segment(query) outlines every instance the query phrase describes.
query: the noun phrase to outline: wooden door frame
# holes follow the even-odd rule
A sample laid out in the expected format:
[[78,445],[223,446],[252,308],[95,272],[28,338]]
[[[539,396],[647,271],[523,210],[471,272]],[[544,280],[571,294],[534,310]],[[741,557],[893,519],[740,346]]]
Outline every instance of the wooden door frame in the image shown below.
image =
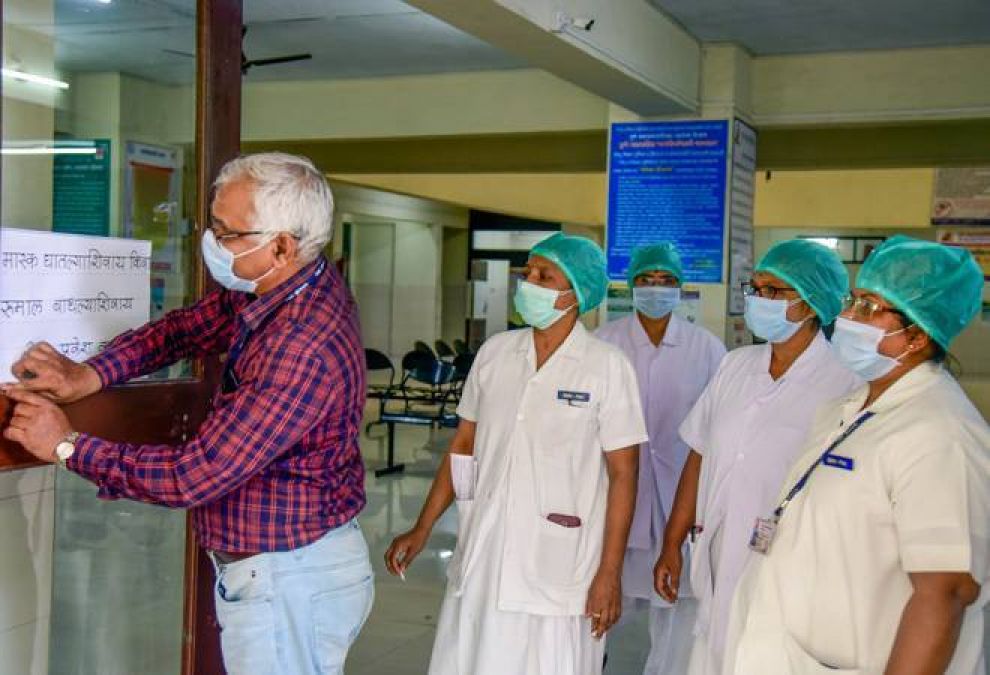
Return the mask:
[[[212,185],[221,167],[240,152],[241,100],[241,63],[243,0],[199,0],[197,4],[196,141],[197,189],[197,231],[201,232],[209,222]],[[192,518],[187,515],[183,636],[182,675],[215,674],[223,673],[218,624],[216,620],[213,590],[214,572],[210,560],[195,540]],[[213,393],[220,380],[221,366],[218,358],[204,360],[200,367],[201,390]],[[198,284],[201,296],[216,287],[199,265]],[[198,413],[205,416],[207,406],[205,400]]]
[[[197,234],[208,221],[212,182],[224,163],[238,154],[240,145],[242,0],[198,0],[196,27],[196,134],[195,143],[197,202]],[[75,429],[113,440],[143,443],[180,443],[193,434],[205,417],[210,396],[219,381],[220,360],[213,357],[196,364],[196,379],[133,384],[114,387],[67,407],[66,411]],[[212,593],[213,571],[206,556],[193,539],[191,520],[187,519],[182,655],[182,675],[223,673]],[[0,437],[0,471],[41,465],[19,446]],[[197,298],[216,285],[204,275],[201,262],[197,260]],[[7,398],[0,395],[0,430],[4,427],[12,408]],[[0,23],[4,17],[3,4],[0,0]],[[0,35],[0,53],[4,43]],[[0,104],[0,122],[3,108]]]

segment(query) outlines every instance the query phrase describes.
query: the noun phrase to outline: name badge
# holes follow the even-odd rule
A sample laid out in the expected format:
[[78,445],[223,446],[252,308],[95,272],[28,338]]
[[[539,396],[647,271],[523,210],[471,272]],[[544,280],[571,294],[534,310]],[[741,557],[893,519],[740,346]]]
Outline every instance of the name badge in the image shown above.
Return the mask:
[[590,402],[591,396],[589,392],[570,391],[564,390],[558,390],[557,395],[557,399],[566,402],[570,405],[579,404],[586,404]]
[[824,457],[824,465],[849,471],[854,470],[854,462],[853,458],[830,454],[829,454]]
[[755,522],[749,543],[749,548],[755,552],[766,555],[769,550],[777,531],[778,519],[777,517],[772,516],[768,518],[757,518]]

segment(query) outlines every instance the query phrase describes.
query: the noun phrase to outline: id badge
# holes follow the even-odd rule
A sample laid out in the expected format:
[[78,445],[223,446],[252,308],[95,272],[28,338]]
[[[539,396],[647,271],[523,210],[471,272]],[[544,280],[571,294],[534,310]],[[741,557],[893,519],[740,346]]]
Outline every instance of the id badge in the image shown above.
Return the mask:
[[749,544],[749,548],[757,553],[766,554],[768,551],[776,533],[778,520],[775,516],[768,518],[757,518],[754,527]]

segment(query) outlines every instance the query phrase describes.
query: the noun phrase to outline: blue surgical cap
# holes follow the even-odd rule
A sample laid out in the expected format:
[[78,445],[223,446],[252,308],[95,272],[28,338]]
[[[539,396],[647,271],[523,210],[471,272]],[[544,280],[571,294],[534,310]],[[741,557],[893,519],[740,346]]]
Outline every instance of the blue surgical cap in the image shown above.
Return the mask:
[[674,245],[668,242],[641,246],[633,250],[627,272],[628,285],[633,287],[635,276],[653,271],[665,271],[675,276],[679,282],[683,282],[683,270],[680,257]]
[[530,255],[539,255],[553,262],[564,272],[577,296],[579,311],[584,313],[598,306],[604,298],[608,282],[606,272],[606,263],[604,253],[598,245],[589,239],[578,236],[570,236],[559,232],[539,242],[531,251]]
[[843,298],[849,294],[849,283],[847,271],[836,253],[828,247],[807,239],[793,239],[776,243],[764,255],[755,267],[755,271],[773,274],[792,286],[806,303],[814,310],[822,324],[830,324],[834,322],[841,310]]
[[933,340],[947,350],[952,341],[980,311],[984,277],[983,273],[968,250],[898,235],[888,239],[869,255],[859,273],[856,282],[857,288],[880,295],[924,330]]

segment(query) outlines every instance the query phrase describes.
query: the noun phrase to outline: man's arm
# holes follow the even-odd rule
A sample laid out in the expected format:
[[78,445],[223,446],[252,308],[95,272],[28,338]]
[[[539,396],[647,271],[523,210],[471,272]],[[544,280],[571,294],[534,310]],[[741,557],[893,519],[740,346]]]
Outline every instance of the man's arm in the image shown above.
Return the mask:
[[979,598],[980,586],[968,572],[922,572],[909,574],[914,591],[903,611],[892,651],[885,671],[886,675],[937,675],[945,672],[953,656],[957,643],[965,609]]
[[400,575],[423,549],[436,522],[453,501],[455,496],[452,482],[450,454],[473,455],[476,423],[462,418],[459,423],[448,453],[442,460],[418,519],[413,528],[394,539],[385,554],[386,569],[393,575]]
[[[196,438],[179,446],[137,445],[111,442],[84,435],[78,439],[76,452],[67,463],[67,467],[99,485],[102,498],[127,498],[174,507],[189,508],[211,502],[236,489],[293,446],[340,401],[348,398],[348,388],[357,386],[358,357],[347,367],[326,361],[303,344],[295,346],[278,342],[263,349],[270,357],[253,377],[243,382],[219,410],[213,412],[199,429]],[[333,353],[347,353],[342,348]]]
[[191,306],[173,310],[160,319],[118,336],[99,354],[86,362],[98,375],[104,387],[121,383],[152,372],[186,358],[203,356],[227,350],[235,338],[237,330],[236,314],[248,303],[245,294],[217,290]]
[[603,548],[599,567],[588,593],[586,615],[591,617],[593,634],[600,638],[621,616],[621,576],[626,547],[636,502],[639,461],[639,446],[630,446],[605,453],[607,471],[609,479]]

